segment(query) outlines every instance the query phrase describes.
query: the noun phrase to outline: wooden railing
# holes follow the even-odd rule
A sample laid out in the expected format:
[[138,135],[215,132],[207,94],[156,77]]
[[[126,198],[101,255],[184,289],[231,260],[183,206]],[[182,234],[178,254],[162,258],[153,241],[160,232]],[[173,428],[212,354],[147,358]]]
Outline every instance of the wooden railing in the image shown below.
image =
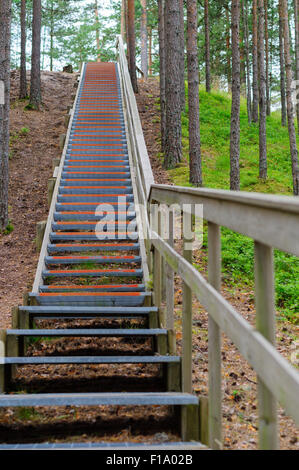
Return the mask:
[[149,240],[147,209],[147,202],[151,187],[154,182],[153,174],[144,138],[136,101],[129,74],[127,60],[122,39],[120,35],[117,42],[118,52],[118,63],[120,80],[122,89],[124,113],[126,124],[127,134],[128,152],[131,165],[133,188],[135,194],[137,223],[139,230],[140,248],[145,282],[149,283],[149,275],[147,257],[150,249]]
[[[174,272],[183,280],[183,324],[182,339],[183,349],[182,382],[183,391],[192,393],[192,295],[196,296],[208,313],[209,367],[209,444],[212,449],[222,448],[221,377],[221,331],[227,335],[258,374],[259,422],[259,448],[264,449],[278,449],[277,400],[299,426],[299,372],[275,349],[275,321],[273,247],[299,257],[299,198],[238,192],[155,185],[151,167],[145,144],[134,93],[131,84],[123,42],[120,36],[118,40],[119,65],[128,136],[129,154],[134,170],[134,177],[139,205],[137,209],[142,225],[142,235],[151,276],[153,280],[154,300],[156,306],[165,306],[162,322],[170,331],[174,329]],[[256,330],[245,320],[220,293],[221,283],[221,245],[220,230],[223,226],[253,239],[255,248],[255,288]],[[191,233],[195,210],[198,205],[203,205],[203,218],[208,222],[208,280],[192,265],[192,249],[185,236],[182,256],[175,249],[173,222],[175,212],[165,210],[165,206],[178,205],[185,223]],[[170,228],[167,238],[161,236],[166,225]],[[155,227],[148,223],[151,219],[156,221]],[[160,212],[156,206],[164,206]],[[158,217],[151,217],[157,211]]]
[[[278,445],[277,418],[277,400],[282,405],[290,416],[299,424],[299,373],[290,363],[279,354],[275,348],[275,324],[273,247],[299,256],[299,200],[292,197],[281,197],[250,193],[187,188],[162,185],[152,185],[149,198],[149,211],[153,212],[152,205],[164,205],[164,210],[159,211],[158,228],[151,230],[151,240],[154,261],[153,272],[155,298],[157,305],[166,304],[166,319],[167,327],[173,325],[173,310],[174,272],[180,275],[183,282],[183,320],[182,335],[183,355],[182,378],[183,391],[192,393],[192,294],[196,296],[209,315],[208,347],[209,352],[209,443],[212,448],[221,448],[222,437],[221,430],[221,332],[225,333],[233,342],[258,375],[259,421],[259,446],[263,449],[276,449]],[[221,281],[221,249],[220,230],[222,226],[252,238],[255,246],[255,288],[256,330],[230,305],[220,293]],[[167,236],[168,240],[161,238],[161,228],[169,224],[167,217],[173,220],[172,211],[165,210],[165,206],[171,206],[175,204],[181,209],[185,224],[189,225],[189,234],[192,230],[192,223],[197,205],[203,205],[203,217],[208,223],[208,282],[192,264],[192,251],[187,243],[181,256],[173,247],[173,236]],[[162,259],[167,267],[167,276],[162,276]],[[166,279],[165,288],[162,280]]]

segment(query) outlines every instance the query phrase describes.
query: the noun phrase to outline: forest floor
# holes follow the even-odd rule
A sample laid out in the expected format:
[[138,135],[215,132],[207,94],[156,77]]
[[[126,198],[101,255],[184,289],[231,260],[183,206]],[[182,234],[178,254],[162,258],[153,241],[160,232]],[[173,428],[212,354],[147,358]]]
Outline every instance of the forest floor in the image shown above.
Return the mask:
[[[18,74],[14,73],[12,79],[12,109],[10,175],[10,218],[13,229],[10,234],[0,236],[0,328],[11,327],[11,307],[22,304],[22,294],[31,290],[38,259],[38,254],[35,247],[36,222],[46,219],[48,211],[47,202],[47,183],[52,174],[52,162],[55,157],[60,157],[59,135],[64,133],[63,121],[74,90],[75,76],[61,73],[43,72],[42,79],[44,108],[41,112],[24,111],[25,102],[17,100],[18,86]],[[178,436],[168,432],[171,423],[164,407],[157,407],[154,414],[145,409],[124,411],[118,408],[114,410],[76,408],[55,410],[41,409],[37,412],[32,409],[3,409],[0,413],[0,440],[6,439],[8,431],[13,442],[33,438],[57,442],[63,439],[62,430],[66,429],[72,441],[100,440],[155,442],[166,440],[177,440]],[[223,401],[224,449],[255,449],[257,442],[257,420],[256,377],[252,369],[242,358],[230,340],[223,336]],[[158,82],[150,79],[146,82],[140,82],[140,93],[137,97],[146,140],[155,176],[156,182],[173,184],[175,178],[161,167],[159,139]],[[194,298],[193,348],[194,352],[193,385],[197,395],[207,395],[208,365],[207,350],[207,315]],[[235,288],[226,278],[223,288],[224,295],[250,323],[254,324],[254,308],[252,287],[238,284]],[[67,379],[71,388],[74,383],[83,388],[88,380],[95,388],[103,373],[107,375],[107,370],[96,371],[93,367],[84,369],[84,380],[80,381],[81,369],[67,367],[57,373],[53,385],[58,391]],[[298,333],[295,325],[285,319],[277,322],[277,339],[278,349],[288,360],[294,351],[295,344]],[[280,443],[282,449],[299,449],[298,429],[280,408],[279,412],[280,428]],[[38,380],[38,375],[52,379],[50,368],[42,367],[42,371],[24,367],[18,376],[20,387],[26,388],[36,373],[36,380],[32,385],[37,392],[43,386]],[[54,350],[62,353],[65,349],[62,339],[52,344],[45,340],[33,346],[32,354],[53,354]],[[178,348],[181,342],[181,285],[177,278],[175,316]],[[136,370],[128,372],[128,384],[131,376],[147,376],[149,381],[156,371]],[[195,257],[198,264],[206,274],[206,250]],[[138,422],[146,415],[148,424],[139,428]],[[82,344],[83,349],[98,348],[98,344]],[[115,344],[117,348],[131,348],[137,345]],[[67,347],[71,350],[79,344],[70,342]],[[109,372],[106,378],[109,383],[109,375],[117,374],[117,370]],[[91,425],[94,432],[93,436],[87,435]],[[144,435],[146,429],[151,436]]]
[[18,71],[12,71],[11,84],[10,145],[9,180],[9,212],[10,224],[12,231],[6,235],[0,234],[0,303],[1,307],[0,328],[10,327],[10,313],[12,307],[22,304],[22,295],[31,290],[38,259],[38,254],[35,246],[36,228],[36,223],[47,219],[48,210],[47,199],[47,190],[48,180],[53,174],[52,162],[55,157],[60,158],[59,136],[65,132],[64,123],[64,117],[67,113],[67,106],[72,105],[72,96],[75,92],[74,85],[77,74],[72,74],[52,72],[42,72],[42,91],[43,107],[40,112],[25,109],[28,100],[18,100],[19,75]]
[[[223,334],[222,353],[222,361],[223,419],[224,449],[256,449],[258,437],[257,376],[231,341]],[[167,172],[162,166],[160,140],[159,84],[157,79],[154,78],[139,82],[138,106],[146,142],[156,183],[188,185],[187,132],[187,118],[183,115],[183,131],[184,159],[179,167]],[[248,322],[254,325],[255,317],[253,283],[238,268],[238,263],[245,263],[234,253],[228,269],[224,270],[222,292],[225,297],[240,313]],[[208,392],[208,320],[206,312],[194,297],[193,344],[193,387],[197,394],[207,396]],[[223,168],[218,170],[215,150],[207,145],[207,134],[211,132],[212,124],[211,121],[202,134],[204,144],[203,159],[209,163],[204,163],[204,175],[207,186],[226,188],[227,181]],[[285,316],[277,316],[277,348],[281,354],[289,360],[298,348],[298,327]],[[283,410],[279,408],[280,445],[282,449],[299,449],[299,441],[298,430],[291,419],[285,415]],[[177,333],[177,343],[180,348],[182,317],[182,288],[180,280],[176,278],[175,313],[175,325]],[[203,275],[207,276],[207,260],[206,237],[204,237],[203,249],[194,255],[194,262]],[[231,248],[223,246],[236,243],[234,239],[226,233],[222,240],[223,250],[235,249],[241,251],[246,242],[241,236],[236,247]],[[274,177],[267,192],[272,192],[276,186]],[[212,98],[201,95],[202,100],[217,99],[217,91]],[[244,156],[242,172],[246,173],[246,160]],[[233,271],[237,271],[237,277],[229,276]],[[297,279],[297,295],[298,300],[298,277]],[[213,131],[218,132],[216,124]],[[220,102],[224,98],[219,94]],[[285,192],[289,192],[286,183]],[[224,123],[223,114],[219,113]],[[262,188],[255,188],[256,192]],[[243,256],[248,257],[246,251]],[[242,275],[246,282],[242,282]],[[282,178],[287,181],[287,177]]]

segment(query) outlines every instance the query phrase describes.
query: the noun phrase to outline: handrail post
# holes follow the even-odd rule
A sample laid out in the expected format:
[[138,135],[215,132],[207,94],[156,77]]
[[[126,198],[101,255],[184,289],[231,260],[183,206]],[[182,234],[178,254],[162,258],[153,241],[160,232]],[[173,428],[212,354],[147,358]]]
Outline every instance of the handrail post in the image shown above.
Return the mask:
[[[211,449],[222,449],[222,422],[221,399],[221,335],[220,328],[209,314],[208,321],[208,347],[209,369],[209,441]],[[220,292],[221,286],[221,244],[220,227],[214,223],[208,222],[208,278],[209,282],[216,290]]]
[[[188,285],[183,281],[183,297],[182,320],[182,327],[183,331],[182,338],[183,346],[182,369],[182,390],[186,393],[192,393],[192,291]],[[194,241],[188,236],[192,231],[192,214],[188,212],[183,212],[183,257],[192,265],[192,247],[188,246]]]
[[[174,329],[174,274],[173,270],[169,264],[165,262],[165,269],[166,285],[165,289],[166,305],[166,327],[169,331]],[[174,214],[173,210],[169,207],[168,214],[168,222],[169,228],[168,226],[169,233],[168,244],[172,247],[174,247]]]
[[[255,242],[255,296],[256,318],[256,326],[258,331],[269,341],[275,345],[275,316],[274,293],[274,273],[273,248],[256,241]],[[277,401],[269,389],[265,385],[260,377],[258,377],[258,391],[259,413],[259,447],[264,450],[273,450],[278,449],[277,412]]]
[[[162,271],[162,259],[161,255],[158,250],[154,247],[153,256],[153,279],[154,287],[153,285],[154,293],[154,298],[155,306],[159,308],[161,307],[162,297],[162,281],[161,277]],[[153,224],[153,229],[159,236],[161,233],[161,214],[159,210],[159,206],[156,204],[151,205],[151,224]]]

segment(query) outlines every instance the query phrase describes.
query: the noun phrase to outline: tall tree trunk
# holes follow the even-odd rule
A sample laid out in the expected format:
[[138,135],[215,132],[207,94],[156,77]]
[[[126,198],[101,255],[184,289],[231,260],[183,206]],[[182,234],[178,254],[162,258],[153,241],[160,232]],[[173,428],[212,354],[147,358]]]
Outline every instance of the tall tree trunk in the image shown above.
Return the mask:
[[209,14],[209,0],[205,0],[204,5],[204,12],[205,34],[205,60],[206,82],[206,91],[209,92],[211,91],[211,74],[210,53],[210,35]]
[[53,71],[53,52],[54,34],[54,9],[53,0],[51,0],[50,11],[50,71]]
[[149,26],[148,31],[149,42],[148,65],[149,72],[148,72],[151,77],[153,73],[153,69],[152,52],[152,26]]
[[295,74],[296,80],[296,110],[297,118],[298,134],[299,132],[299,0],[293,0],[294,5],[295,27],[295,46],[296,68],[296,76]]
[[20,70],[20,82],[19,99],[23,99],[27,97],[27,89],[26,66],[26,0],[21,0],[20,20],[21,32],[21,47]]
[[281,2],[279,2],[279,40],[280,62],[280,82],[281,104],[281,122],[283,127],[287,127],[287,121],[286,100],[286,88],[285,77],[284,54],[284,45],[283,30],[282,17],[281,6]]
[[259,101],[258,80],[258,39],[257,16],[257,0],[253,0],[252,17],[252,39],[253,43],[252,52],[253,76],[253,95],[252,118],[252,122],[258,122],[258,111],[259,113],[258,106]]
[[226,70],[227,76],[228,90],[230,93],[231,89],[231,54],[230,33],[231,30],[230,25],[229,2],[225,8],[226,20]]
[[147,78],[148,74],[148,42],[147,21],[147,0],[140,0],[142,10],[141,15],[140,31],[141,41],[141,69],[145,78]]
[[181,87],[181,108],[183,112],[185,109],[185,104],[186,100],[185,93],[185,34],[184,13],[184,0],[179,0],[180,8],[180,42],[181,40],[180,51],[181,55],[180,56],[180,65]]
[[248,9],[247,0],[243,0],[242,5],[242,9],[244,28],[244,40],[245,44],[246,64],[246,71],[247,93],[247,109],[248,121],[250,125],[252,121],[251,110],[252,103],[251,100],[251,89],[250,68],[249,47],[249,43],[248,20]]
[[240,190],[240,170],[239,166],[240,148],[240,43],[239,39],[240,11],[240,0],[232,0],[231,14],[232,20],[231,25],[232,23],[232,97],[231,120],[230,147],[230,190]]
[[165,149],[166,123],[166,89],[165,91],[166,83],[166,71],[165,69],[166,65],[165,34],[165,27],[164,8],[165,0],[158,0],[158,10],[159,20],[158,24],[159,42],[160,71],[160,99],[161,121],[161,149],[163,153]]
[[33,0],[33,10],[32,33],[32,45],[31,68],[31,75],[30,98],[29,105],[35,109],[39,109],[42,100],[41,95],[41,89],[40,66],[40,57],[41,35],[41,0]]
[[180,5],[179,0],[165,0],[165,11],[164,15],[165,20],[166,68],[166,129],[164,165],[166,169],[173,168],[181,161],[182,155],[182,140],[181,117],[181,49],[181,26]]
[[98,2],[99,1],[95,0],[95,19],[96,33],[96,37],[97,55],[97,62],[101,62],[101,55],[100,47],[99,28],[99,19],[98,6]]
[[199,73],[198,54],[197,37],[198,17],[197,0],[187,0],[187,51],[188,73],[188,95],[189,117],[189,167],[190,165],[189,181],[197,186],[202,186],[201,158],[200,131],[199,100]]
[[129,41],[129,33],[128,16],[128,0],[124,0],[124,4],[125,22],[126,35],[127,49],[127,55],[128,67],[130,67],[130,58]]
[[129,68],[131,80],[134,92],[138,93],[137,77],[136,72],[136,54],[135,31],[135,4],[134,0],[128,0],[127,14],[128,14],[127,20],[128,26],[128,38],[127,38],[129,54]]
[[123,40],[124,43],[125,41],[125,35],[126,37],[125,30],[125,0],[122,0],[121,5],[121,36]]
[[11,20],[11,0],[2,0],[0,3],[0,22],[1,26],[0,31],[0,106],[0,231],[6,228],[8,224],[8,189],[9,171],[8,167],[9,153],[9,122],[10,100],[10,42]]
[[270,85],[269,64],[269,42],[268,21],[268,0],[264,0],[265,20],[265,46],[266,68],[266,112],[268,116],[271,114],[270,91]]
[[296,134],[294,122],[294,109],[292,97],[292,63],[290,49],[290,36],[288,18],[288,7],[287,0],[280,0],[281,4],[282,22],[283,26],[284,40],[284,51],[286,74],[286,94],[287,106],[288,126],[290,146],[291,157],[292,165],[293,187],[294,195],[299,196],[299,179],[298,158],[298,154],[296,140]]
[[265,63],[265,45],[264,36],[265,26],[264,17],[265,19],[264,10],[264,0],[258,0],[258,16],[259,20],[258,31],[258,58],[259,80],[259,176],[262,180],[267,178],[267,154],[266,131],[266,86]]

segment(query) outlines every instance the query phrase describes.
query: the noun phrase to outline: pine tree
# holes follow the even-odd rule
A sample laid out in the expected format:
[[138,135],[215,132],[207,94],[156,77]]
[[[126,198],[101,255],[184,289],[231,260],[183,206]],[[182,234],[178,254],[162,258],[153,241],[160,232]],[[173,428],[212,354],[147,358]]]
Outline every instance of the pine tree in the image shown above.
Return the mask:
[[160,93],[161,129],[161,149],[163,153],[165,149],[166,127],[166,69],[166,61],[165,38],[165,20],[164,16],[165,6],[165,0],[158,0],[158,7],[159,21],[158,25],[159,39],[160,74],[159,72],[160,80]]
[[135,4],[134,0],[128,0],[127,15],[128,32],[127,37],[127,42],[129,54],[129,70],[133,88],[134,92],[138,93],[137,77],[136,72],[136,54],[135,31]]
[[258,0],[258,16],[259,20],[258,25],[258,58],[259,80],[259,176],[262,180],[267,178],[267,153],[266,130],[266,85],[265,62],[265,50],[264,43],[265,45],[264,37],[265,25],[264,18],[265,20],[264,7],[264,0]]
[[31,76],[30,95],[29,106],[34,109],[39,109],[42,101],[41,92],[40,64],[40,58],[41,36],[41,0],[33,0],[33,11],[32,34],[32,44],[31,67]]
[[209,0],[205,0],[204,5],[204,10],[205,32],[205,57],[206,79],[206,91],[209,92],[211,91],[211,75],[210,54],[210,41],[209,10]]
[[142,0],[140,1],[142,10],[141,15],[140,31],[141,41],[141,69],[145,78],[147,78],[148,74],[148,43],[147,22],[147,2],[146,0]]
[[0,231],[6,228],[8,224],[8,191],[9,171],[8,167],[9,153],[9,122],[10,100],[10,43],[11,21],[11,0],[2,0],[0,3],[0,22],[1,26],[0,31],[0,107]]
[[284,53],[286,73],[286,95],[287,107],[288,127],[290,146],[291,157],[292,165],[293,187],[293,191],[294,195],[299,196],[299,178],[298,159],[298,155],[296,139],[296,134],[294,120],[294,110],[292,96],[292,63],[290,51],[290,38],[288,16],[288,7],[287,0],[280,0],[281,4],[281,10],[282,20],[284,39]]
[[190,164],[189,179],[190,182],[197,186],[202,186],[201,158],[200,127],[199,106],[199,72],[198,57],[197,34],[198,15],[197,4],[197,0],[188,0],[187,5],[187,52],[188,74],[188,96],[189,118],[189,160]]
[[182,155],[182,139],[181,116],[181,49],[181,38],[180,33],[181,29],[180,0],[167,0],[165,3],[165,16],[166,72],[166,125],[165,148],[164,166],[168,169],[173,168],[181,161]]
[[257,15],[257,0],[253,0],[252,13],[252,45],[253,43],[252,52],[253,78],[253,96],[252,119],[253,122],[258,122],[258,106],[259,102],[258,79],[258,38]]
[[20,18],[21,34],[21,46],[20,69],[20,83],[19,98],[24,100],[27,96],[27,89],[26,66],[26,0],[21,0]]
[[240,148],[240,39],[239,35],[240,17],[240,0],[232,0],[231,17],[232,15],[232,97],[231,120],[230,147],[230,190],[240,190],[240,170],[239,166]]

